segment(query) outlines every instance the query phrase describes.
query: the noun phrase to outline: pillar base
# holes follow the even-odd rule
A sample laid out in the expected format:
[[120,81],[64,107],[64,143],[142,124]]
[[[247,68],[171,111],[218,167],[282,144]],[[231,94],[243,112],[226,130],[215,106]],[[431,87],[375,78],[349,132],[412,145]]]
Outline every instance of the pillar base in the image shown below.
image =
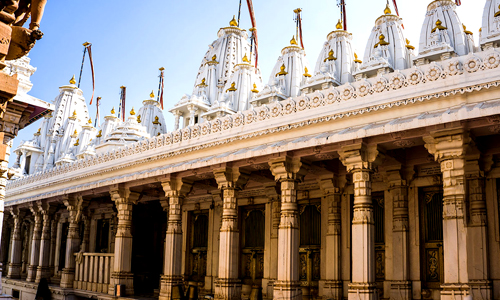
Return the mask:
[[50,273],[52,268],[48,267],[44,267],[38,266],[37,269],[35,282],[38,283],[39,283],[42,278],[44,278],[49,279],[51,275]]
[[34,282],[36,278],[37,268],[37,266],[35,266],[29,265],[27,269],[27,276],[26,281],[29,282]]
[[348,300],[378,300],[378,295],[375,283],[350,283],[349,285],[348,296]]
[[183,277],[181,276],[176,276],[162,275],[160,281],[160,285],[159,300],[168,300],[173,299],[172,296],[172,290],[174,286],[182,286],[183,284]]
[[133,273],[127,272],[112,272],[110,278],[110,285],[108,290],[108,294],[113,295],[115,294],[115,286],[118,285],[125,285],[125,295],[121,295],[123,298],[123,296],[127,296],[134,295],[133,278]]
[[215,299],[234,300],[238,299],[239,300],[241,297],[241,283],[239,279],[218,279],[215,284]]
[[70,268],[63,268],[61,276],[60,287],[63,288],[73,288],[73,284],[75,276],[74,271],[75,273],[75,270]]
[[462,300],[464,296],[465,298],[469,293],[470,286],[467,284],[453,283],[450,283],[446,284],[442,284],[441,287],[441,300]]
[[274,285],[274,298],[277,299],[286,299],[284,300],[291,299],[302,299],[302,290],[300,284],[300,282],[286,281],[276,281]]
[[21,264],[15,264],[9,263],[8,267],[8,271],[6,277],[10,279],[19,279],[21,276]]
[[492,282],[488,280],[471,280],[469,283],[470,288],[470,292],[472,296],[473,299],[479,299],[488,300],[493,299],[492,296]]
[[342,293],[343,281],[327,280],[324,283],[322,295],[324,299],[342,299],[343,297]]
[[409,300],[413,298],[412,293],[411,282],[409,281],[392,281],[391,286],[391,299],[396,300]]

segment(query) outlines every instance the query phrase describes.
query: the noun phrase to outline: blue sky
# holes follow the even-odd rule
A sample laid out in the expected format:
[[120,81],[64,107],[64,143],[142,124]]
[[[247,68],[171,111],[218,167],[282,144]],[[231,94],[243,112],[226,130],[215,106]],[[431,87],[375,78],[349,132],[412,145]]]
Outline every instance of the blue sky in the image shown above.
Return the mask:
[[[94,60],[96,84],[96,96],[102,96],[101,118],[109,113],[112,107],[119,107],[119,86],[127,86],[127,112],[133,106],[137,111],[152,90],[157,91],[159,67],[165,67],[165,116],[168,130],[173,129],[173,119],[168,111],[183,95],[191,93],[197,71],[209,44],[216,39],[218,29],[227,26],[233,15],[237,15],[239,0],[204,1],[200,0],[149,0],[145,1],[115,0],[49,0],[40,26],[45,35],[30,52],[31,64],[38,69],[31,79],[34,85],[30,94],[40,99],[51,102],[58,96],[58,87],[68,83],[73,74],[78,78],[83,51],[82,42],[91,41]],[[253,0],[259,38],[259,64],[265,84],[283,46],[287,46],[295,31],[292,10],[298,7],[303,8],[303,31],[304,45],[312,69],[328,33],[333,30],[340,14],[335,0]],[[362,58],[366,43],[376,18],[382,14],[386,4],[386,0],[347,0],[348,29],[353,35],[353,45],[358,55]],[[405,35],[417,49],[421,26],[430,0],[421,1],[398,0],[398,7],[405,26]],[[462,0],[462,5],[457,9],[461,20],[474,35],[477,42],[485,0]],[[88,102],[92,93],[90,69],[88,60],[83,72],[81,88]],[[30,139],[40,126],[39,120],[20,132],[14,143],[14,150],[20,141]],[[240,27],[248,29],[251,25],[245,0],[243,0]],[[91,116],[95,116],[95,104],[89,107]]]

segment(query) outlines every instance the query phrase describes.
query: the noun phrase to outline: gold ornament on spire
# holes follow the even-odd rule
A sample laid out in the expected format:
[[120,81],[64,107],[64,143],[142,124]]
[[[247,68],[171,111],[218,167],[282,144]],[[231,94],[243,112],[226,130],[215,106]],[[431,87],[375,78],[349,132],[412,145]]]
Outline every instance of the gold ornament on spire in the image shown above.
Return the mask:
[[131,117],[132,116],[135,115],[135,112],[133,107],[130,112]]
[[137,122],[140,123],[142,122],[141,117],[141,115],[138,115],[137,118]]
[[227,92],[233,92],[237,90],[237,88],[235,86],[235,82],[231,83],[230,89],[229,87],[226,91]]
[[115,113],[115,111],[114,106],[111,111],[111,114],[114,115]]
[[74,109],[73,116],[74,117],[78,116],[77,115],[76,109],[75,111]]
[[257,86],[255,82],[253,85],[253,89],[250,91],[254,93],[259,93],[258,89],[257,91]]
[[297,41],[296,40],[294,35],[290,41],[290,45],[298,45]]
[[473,35],[473,33],[472,32],[467,30],[465,25],[463,24],[462,24],[464,31],[465,34],[469,35]]
[[76,85],[75,75],[72,75],[74,76],[70,79],[69,83],[74,85],[75,83]]
[[448,28],[443,26],[442,25],[442,21],[441,21],[438,19],[435,24],[436,24],[436,27],[433,29],[432,29],[431,33],[433,33],[437,30],[445,30]]
[[249,63],[250,62],[246,54],[246,52],[242,60],[244,63]]
[[99,132],[96,136],[97,138],[102,137],[102,130],[99,130]]
[[92,121],[89,117],[88,122],[88,124],[92,124]]
[[77,139],[75,144],[73,145],[75,146],[79,146],[79,139]]
[[155,116],[155,118],[153,122],[151,123],[155,125],[156,125],[160,124],[161,126],[160,122],[159,121],[159,117],[157,116]]
[[415,50],[415,47],[411,45],[410,46],[410,42],[407,38],[406,41],[406,48],[410,50]]
[[385,37],[382,33],[379,37],[379,42],[373,46],[375,47],[373,48],[377,48],[379,46],[384,46],[389,45],[389,42],[385,41]]
[[330,50],[328,54],[328,57],[324,59],[324,62],[328,61],[332,61],[337,59],[338,58],[334,57],[334,51],[332,50]]
[[354,59],[355,57],[354,62],[357,63],[361,64],[362,62],[362,61],[358,59],[358,55],[355,53],[354,54]]
[[230,21],[229,25],[233,27],[238,27],[239,24],[238,23],[235,18],[235,15],[233,15],[233,19]]
[[198,83],[198,87],[207,87],[206,83],[206,79],[204,77],[199,85]]
[[498,10],[494,15],[494,17],[496,17],[500,16],[500,4],[498,8],[499,8],[499,12]]
[[76,129],[75,128],[74,135],[76,136],[78,134]]
[[289,74],[285,71],[286,68],[284,64],[280,67],[280,73],[279,71],[276,75],[276,77],[279,76],[285,75]]
[[308,78],[312,77],[312,75],[308,73],[308,69],[306,66],[304,69],[305,74],[304,72],[303,76],[305,77],[309,77]]
[[390,7],[389,8],[389,3],[387,3],[386,8],[384,10],[384,14],[387,15],[391,14],[392,13]]
[[150,98],[154,99],[155,95],[154,96],[154,92],[153,89],[150,95]]
[[337,24],[336,25],[336,29],[339,30],[343,30],[343,25],[341,20],[339,19]]

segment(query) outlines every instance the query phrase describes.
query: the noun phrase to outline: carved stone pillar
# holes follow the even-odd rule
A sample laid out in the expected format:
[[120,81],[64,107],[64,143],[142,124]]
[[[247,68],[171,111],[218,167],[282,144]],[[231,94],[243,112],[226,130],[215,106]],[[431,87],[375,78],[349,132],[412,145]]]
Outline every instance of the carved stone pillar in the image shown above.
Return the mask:
[[79,224],[84,204],[83,196],[77,195],[67,195],[63,197],[63,202],[69,213],[68,224],[69,222],[65,256],[65,265],[62,271],[60,286],[63,288],[73,288],[73,283],[75,275],[75,256],[73,254],[80,251],[80,245]]
[[41,205],[35,204],[30,205],[30,209],[33,215],[34,221],[34,229],[32,237],[30,256],[30,263],[28,267],[26,281],[30,282],[34,282],[36,278],[37,268],[39,263],[40,249],[41,238],[42,230],[42,224]]
[[325,283],[323,293],[323,297],[330,299],[342,299],[342,281],[340,276],[341,242],[341,210],[340,206],[341,202],[341,197],[340,190],[334,183],[334,181],[331,175],[327,176],[323,176],[318,179],[319,184],[327,203],[328,211],[328,225],[326,239],[326,272]]
[[468,294],[469,288],[468,282],[469,282],[467,266],[467,234],[465,224],[464,212],[465,202],[465,176],[464,172],[466,148],[470,142],[469,133],[461,128],[432,132],[430,136],[424,137],[425,146],[440,164],[443,177],[443,239],[444,259],[444,282],[441,286],[441,300],[457,300]]
[[182,269],[182,202],[187,193],[192,189],[192,182],[188,182],[180,178],[173,178],[173,177],[161,182],[166,196],[168,199],[168,205],[165,200],[161,202],[164,210],[168,211],[168,222],[165,241],[164,268],[160,283],[160,291],[159,300],[168,300],[172,299],[172,290],[174,286],[182,286],[183,280],[181,269]]
[[82,217],[84,225],[83,236],[82,245],[81,243],[81,248],[83,252],[88,252],[89,250],[90,229],[90,215],[87,215]]
[[50,257],[51,235],[51,217],[54,211],[55,207],[52,207],[46,203],[38,205],[42,216],[43,222],[42,230],[41,235],[40,246],[39,261],[36,274],[36,282],[40,282],[42,278],[50,279],[50,266],[49,261]]
[[134,295],[133,279],[133,275],[131,271],[132,257],[132,235],[131,231],[132,221],[132,209],[134,204],[136,204],[140,194],[129,190],[120,186],[116,185],[111,187],[110,191],[111,199],[114,202],[118,212],[118,220],[117,231],[115,239],[114,262],[114,268],[111,274],[110,283],[108,293],[112,295],[114,294],[116,284],[125,285],[125,291],[126,295]]
[[62,237],[62,233],[63,221],[65,219],[59,219],[56,226],[57,226],[56,233],[56,243],[54,257],[54,265],[53,272],[55,277],[60,278],[59,268],[60,256],[61,240],[66,237]]
[[383,161],[384,155],[376,145],[367,145],[363,143],[359,143],[351,145],[344,146],[339,152],[341,162],[346,166],[348,172],[352,173],[354,186],[354,211],[352,225],[352,281],[349,285],[348,296],[349,300],[368,300],[377,299],[375,279],[375,234],[373,208],[371,196],[371,175],[374,171],[375,167]]
[[219,266],[218,279],[216,280],[215,299],[241,299],[241,283],[238,277],[239,263],[239,239],[238,220],[237,191],[248,179],[249,175],[236,168],[227,167],[223,167],[214,170],[214,176],[223,195],[223,201],[222,224],[220,231]]
[[10,256],[9,261],[10,261],[8,270],[7,277],[8,278],[16,279],[21,277],[21,270],[22,264],[21,260],[22,252],[22,239],[21,235],[22,223],[24,215],[24,212],[20,211],[18,207],[14,207],[9,210],[14,220],[14,224],[12,232],[11,243]]
[[286,156],[273,159],[269,161],[270,169],[276,180],[281,183],[281,211],[280,222],[278,232],[278,267],[277,280],[274,286],[274,298],[279,299],[302,299],[302,294],[299,279],[299,228],[298,219],[297,188],[298,182],[304,178],[305,172],[304,164],[297,158]]
[[266,226],[264,258],[264,277],[262,281],[262,286],[263,290],[262,293],[264,299],[272,299],[274,291],[274,283],[277,279],[278,261],[278,232],[280,217],[281,203],[276,189],[277,187],[275,181],[264,184],[266,196],[268,197],[268,202],[266,205]]
[[491,156],[482,158],[478,150],[474,148],[474,153],[466,156],[465,174],[466,174],[469,197],[469,208],[470,218],[469,225],[467,229],[467,247],[469,262],[468,261],[469,271],[469,283],[473,299],[483,299],[485,300],[492,299],[492,283],[490,279],[489,268],[488,234],[486,205],[485,194],[485,172],[489,172],[493,163]]
[[54,276],[55,257],[56,258],[55,252],[56,254],[57,236],[57,232],[59,221],[59,215],[55,215],[52,221],[51,221],[50,242],[49,266],[50,268],[50,276]]
[[409,261],[409,228],[408,195],[408,187],[407,182],[402,174],[401,165],[393,166],[389,167],[387,171],[387,178],[389,185],[389,193],[392,198],[393,208],[393,242],[392,246],[393,252],[393,280],[391,284],[391,299],[398,300],[407,300],[412,299],[411,284],[409,273],[410,266]]

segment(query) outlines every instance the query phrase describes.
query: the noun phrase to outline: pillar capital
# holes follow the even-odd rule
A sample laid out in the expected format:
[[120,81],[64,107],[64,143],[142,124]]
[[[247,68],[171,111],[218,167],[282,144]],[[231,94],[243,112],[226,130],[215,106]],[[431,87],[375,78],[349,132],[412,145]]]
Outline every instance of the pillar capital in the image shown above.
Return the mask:
[[359,170],[363,171],[364,170],[373,171],[374,168],[382,163],[385,159],[385,152],[377,145],[368,145],[363,142],[345,146],[344,145],[338,153],[340,157],[342,164],[346,167],[348,172],[353,172]]
[[193,182],[183,178],[178,177],[168,176],[168,178],[162,181],[161,184],[165,193],[165,196],[170,198],[173,197],[179,197],[183,198],[184,197],[191,191],[193,184]]
[[111,200],[117,204],[125,203],[129,203],[136,204],[140,196],[140,193],[134,192],[132,191],[128,188],[123,187],[119,185],[115,185],[111,186],[110,191]]
[[425,147],[429,152],[430,154],[434,155],[436,161],[440,162],[451,159],[456,158],[462,158],[465,156],[466,152],[468,146],[471,141],[469,134],[465,129],[461,128],[456,128],[454,129],[450,129],[435,131],[431,132],[429,136],[423,137],[425,143]]
[[229,188],[237,189],[241,189],[248,180],[250,176],[250,173],[245,171],[238,167],[223,166],[223,167],[213,169],[213,172],[218,185],[219,189],[231,189]]
[[333,177],[333,174],[327,174],[329,175],[325,175],[319,176],[317,180],[321,190],[323,191],[324,196],[328,196],[340,193],[340,190]]
[[270,167],[270,170],[275,178],[276,181],[292,180],[299,181],[303,179],[307,172],[307,164],[297,157],[292,157],[288,155],[270,159],[268,163]]

